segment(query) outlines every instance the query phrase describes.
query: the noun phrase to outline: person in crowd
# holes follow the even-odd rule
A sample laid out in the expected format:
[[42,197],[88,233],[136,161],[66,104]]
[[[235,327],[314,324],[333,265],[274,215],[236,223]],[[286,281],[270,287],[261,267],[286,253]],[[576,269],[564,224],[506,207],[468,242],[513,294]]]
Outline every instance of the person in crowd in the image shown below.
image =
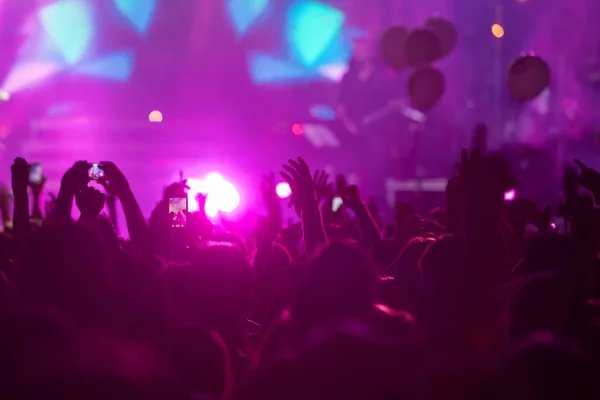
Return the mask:
[[[187,399],[191,400],[268,399],[595,399],[599,397],[600,323],[598,258],[600,247],[600,215],[594,204],[600,194],[600,174],[579,161],[565,173],[564,203],[558,207],[568,229],[557,230],[552,221],[552,208],[541,209],[525,198],[506,203],[503,194],[515,182],[506,164],[496,156],[485,156],[479,147],[461,152],[455,176],[447,182],[446,203],[439,205],[435,222],[417,215],[409,204],[399,204],[388,234],[383,234],[376,216],[355,185],[330,184],[326,173],[312,170],[303,158],[289,159],[280,171],[292,190],[292,203],[301,221],[285,224],[273,177],[265,178],[261,186],[266,215],[258,219],[249,237],[230,220],[225,229],[200,211],[185,214],[186,227],[172,228],[167,199],[187,197],[189,188],[184,180],[168,185],[148,221],[142,213],[127,179],[114,163],[102,162],[104,192],[89,186],[88,163],[80,160],[65,172],[55,201],[41,213],[42,183],[31,188],[28,161],[18,157],[11,168],[11,194],[3,193],[4,204],[13,202],[13,215],[4,210],[5,231],[0,235],[0,399]],[[122,205],[129,241],[118,238],[116,233],[116,204]],[[340,210],[332,211],[333,197],[344,201]],[[76,221],[71,217],[73,199],[81,215]]]

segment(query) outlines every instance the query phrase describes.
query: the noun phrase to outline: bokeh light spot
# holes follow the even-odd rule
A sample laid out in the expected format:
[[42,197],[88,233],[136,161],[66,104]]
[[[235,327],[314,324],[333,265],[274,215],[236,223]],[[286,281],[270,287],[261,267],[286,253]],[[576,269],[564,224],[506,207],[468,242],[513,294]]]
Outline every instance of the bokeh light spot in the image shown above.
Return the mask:
[[504,196],[504,200],[507,201],[511,201],[515,200],[516,196],[516,191],[513,189],[506,192],[505,192]]
[[502,26],[498,24],[493,24],[491,28],[491,31],[493,35],[497,38],[502,38],[504,35],[504,30]]
[[286,182],[282,182],[276,185],[276,193],[278,197],[283,199],[287,198],[292,194],[291,189],[288,183]]
[[294,123],[292,126],[292,133],[297,136],[300,136],[304,134],[304,127],[299,123]]
[[155,110],[149,114],[149,121],[154,123],[158,123],[162,122],[163,118],[161,111]]

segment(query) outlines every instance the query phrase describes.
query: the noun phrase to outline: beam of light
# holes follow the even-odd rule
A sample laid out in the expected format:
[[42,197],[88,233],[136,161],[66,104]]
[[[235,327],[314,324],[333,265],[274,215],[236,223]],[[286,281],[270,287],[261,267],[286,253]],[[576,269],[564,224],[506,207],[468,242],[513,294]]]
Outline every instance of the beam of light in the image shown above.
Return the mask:
[[252,79],[254,83],[262,84],[289,81],[307,80],[315,76],[313,73],[300,66],[295,65],[288,61],[279,59],[265,54],[258,53],[250,55],[249,64]]
[[64,56],[61,50],[56,46],[51,38],[42,31],[38,31],[38,32],[27,37],[19,50],[19,60],[23,61],[32,60],[50,62],[62,65],[66,65]]
[[94,77],[98,77],[116,81],[128,81],[132,74],[135,60],[133,53],[129,51],[123,51],[110,54],[87,63],[78,66],[74,71]]
[[312,1],[302,1],[292,5],[289,10],[287,24],[287,38],[300,62],[307,67],[314,67],[319,60],[320,56],[325,52],[342,27],[345,17],[343,13],[337,9],[321,3]]
[[227,6],[229,17],[238,35],[244,35],[263,13],[267,7],[269,0],[227,0]]
[[45,80],[61,71],[62,67],[56,64],[48,62],[34,62],[19,63],[11,70],[6,78],[2,87],[3,90],[9,93],[15,93],[31,87]]
[[188,195],[188,208],[190,212],[198,211],[199,207],[195,197],[200,193],[206,195],[205,213],[208,217],[212,218],[216,217],[219,213],[231,213],[239,206],[241,199],[239,192],[233,184],[217,172],[211,172],[201,179],[187,179],[187,184],[190,188]]
[[348,67],[346,63],[334,63],[330,64],[322,65],[317,68],[320,75],[332,81],[336,82],[340,82],[347,71]]
[[[131,24],[140,35],[146,34],[150,26],[157,7],[158,0],[114,0],[115,5],[119,11]],[[199,0],[204,1],[206,0]]]
[[83,56],[92,39],[94,30],[93,23],[93,10],[88,2],[81,0],[62,0],[43,7],[39,11],[39,19],[44,30],[54,44],[60,51],[66,63],[70,65],[76,64]]
[[332,39],[322,52],[318,59],[318,66],[326,64],[347,64],[352,54],[353,48],[353,44],[350,38],[349,33],[345,30],[341,30],[336,34],[334,35]]

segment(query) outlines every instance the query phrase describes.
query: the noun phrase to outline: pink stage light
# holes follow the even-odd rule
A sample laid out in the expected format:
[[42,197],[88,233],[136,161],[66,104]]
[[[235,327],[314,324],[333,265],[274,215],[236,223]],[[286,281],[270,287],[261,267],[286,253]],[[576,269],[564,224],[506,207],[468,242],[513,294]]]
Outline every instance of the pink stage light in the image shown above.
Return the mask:
[[13,94],[31,87],[45,80],[58,73],[62,70],[62,67],[56,64],[48,62],[34,62],[19,63],[12,68],[2,85],[2,91]]
[[504,200],[507,201],[513,201],[516,197],[516,191],[513,189],[506,192],[505,192],[504,196]]
[[292,133],[296,136],[302,136],[304,133],[304,128],[302,124],[298,123],[294,123],[292,126]]
[[291,189],[288,183],[286,182],[282,182],[276,185],[276,193],[279,198],[283,199],[287,198],[292,194]]
[[159,123],[163,121],[163,116],[161,112],[157,110],[153,110],[149,115],[149,121],[153,123]]
[[239,192],[234,185],[220,174],[216,172],[211,172],[202,179],[188,179],[187,183],[190,188],[188,195],[188,208],[190,212],[198,211],[199,207],[195,197],[200,193],[207,195],[205,207],[205,212],[207,216],[213,218],[217,216],[219,212],[226,213],[231,213],[239,206],[241,199]]

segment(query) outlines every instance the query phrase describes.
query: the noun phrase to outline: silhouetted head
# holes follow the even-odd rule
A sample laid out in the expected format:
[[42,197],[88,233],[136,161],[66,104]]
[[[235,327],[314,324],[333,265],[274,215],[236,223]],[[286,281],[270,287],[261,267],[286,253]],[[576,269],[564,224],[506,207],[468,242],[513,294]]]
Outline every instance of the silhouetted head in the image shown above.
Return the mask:
[[191,265],[175,268],[170,275],[171,281],[171,297],[173,301],[174,311],[184,318],[200,321],[209,325],[222,321],[233,321],[247,318],[254,309],[255,299],[255,273],[246,256],[237,246],[220,244],[199,249],[193,254]]
[[377,298],[379,281],[375,266],[367,253],[362,250],[358,244],[335,242],[321,249],[313,258],[298,291],[295,305],[292,312],[293,320],[303,325],[309,325],[331,318],[359,315],[371,309],[372,305]]
[[215,399],[222,398],[224,394],[230,391],[233,384],[229,353],[223,341],[216,332],[197,326],[187,326],[180,330],[177,335],[172,350],[172,360],[175,371],[186,387],[196,393],[208,395]]
[[509,391],[506,398],[523,399],[596,399],[600,396],[597,383],[598,379],[597,368],[575,347],[567,343],[562,342],[548,333],[538,333],[518,348],[506,363],[505,378],[505,384]]
[[31,237],[21,273],[16,282],[21,294],[27,301],[49,307],[55,307],[79,319],[85,320],[98,317],[106,307],[110,288],[111,272],[106,262],[106,256],[99,237],[95,232],[71,222],[64,222],[44,226]]

